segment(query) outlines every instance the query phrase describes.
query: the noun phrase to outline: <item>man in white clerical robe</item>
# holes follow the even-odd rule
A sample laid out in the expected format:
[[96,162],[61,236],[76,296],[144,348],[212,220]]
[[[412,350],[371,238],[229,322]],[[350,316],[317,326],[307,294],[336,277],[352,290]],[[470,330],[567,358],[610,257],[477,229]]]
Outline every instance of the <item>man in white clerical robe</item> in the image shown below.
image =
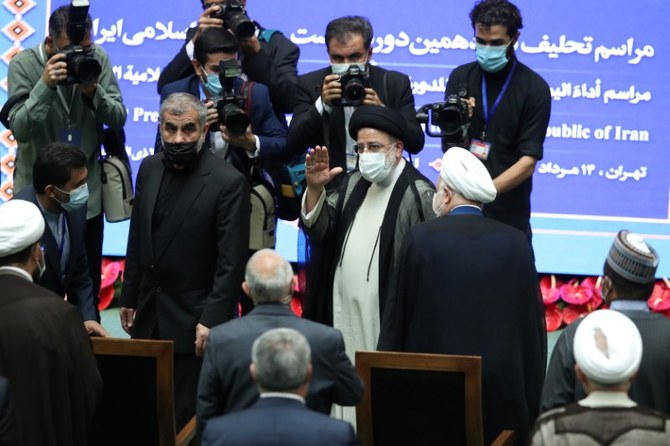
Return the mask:
[[[349,132],[356,141],[355,151],[358,156],[358,168],[346,175],[338,188],[327,195],[325,186],[336,176],[342,173],[342,167],[331,168],[327,147],[320,146],[310,149],[306,158],[306,175],[307,187],[303,200],[301,220],[309,241],[308,287],[303,316],[339,328],[344,336],[347,353],[353,363],[356,351],[375,350],[380,328],[380,318],[388,290],[392,287],[392,275],[399,250],[405,234],[411,226],[433,217],[432,202],[435,186],[402,157],[407,131],[406,120],[398,111],[381,106],[365,105],[354,110],[349,125]],[[350,421],[355,419],[353,412],[344,418]]]

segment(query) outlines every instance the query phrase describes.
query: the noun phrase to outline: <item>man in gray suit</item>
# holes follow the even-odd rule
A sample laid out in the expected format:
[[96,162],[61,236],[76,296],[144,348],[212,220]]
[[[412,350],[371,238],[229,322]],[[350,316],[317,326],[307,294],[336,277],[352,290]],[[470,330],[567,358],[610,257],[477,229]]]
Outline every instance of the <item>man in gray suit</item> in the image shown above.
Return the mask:
[[208,420],[213,417],[249,407],[259,398],[258,390],[249,372],[251,362],[251,347],[256,338],[268,330],[283,327],[292,328],[305,335],[311,347],[313,373],[306,399],[306,407],[326,414],[330,414],[331,404],[353,406],[359,402],[363,393],[363,385],[345,352],[342,334],[337,330],[324,325],[296,317],[288,306],[291,296],[293,272],[290,264],[275,251],[264,249],[254,254],[247,264],[243,289],[251,298],[257,307],[247,315],[212,328],[209,336],[198,387],[197,406],[198,433],[202,433]]
[[249,408],[211,419],[208,423],[203,435],[202,446],[232,446],[272,444],[298,446],[354,446],[358,445],[354,431],[350,424],[305,408],[305,400],[312,373],[312,366],[310,362],[311,351],[307,339],[297,331],[289,328],[278,328],[267,331],[254,341],[251,354],[252,362],[249,372],[256,383],[260,392],[260,399]]

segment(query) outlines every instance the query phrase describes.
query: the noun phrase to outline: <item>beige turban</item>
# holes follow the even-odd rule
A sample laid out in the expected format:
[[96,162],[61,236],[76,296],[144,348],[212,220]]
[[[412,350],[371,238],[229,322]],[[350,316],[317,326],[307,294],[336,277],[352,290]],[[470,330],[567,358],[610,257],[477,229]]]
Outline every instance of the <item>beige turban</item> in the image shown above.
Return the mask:
[[496,196],[496,189],[490,175],[481,161],[468,151],[459,147],[452,147],[446,151],[443,156],[440,174],[441,179],[453,190],[459,193],[466,199],[486,204],[492,202]]
[[598,310],[585,317],[576,330],[573,345],[575,361],[587,377],[595,382],[603,384],[618,384],[628,381],[638,369],[641,361],[643,348],[640,334],[636,326],[628,317],[621,313],[613,310]]
[[11,200],[8,202],[0,205],[0,258],[15,254],[39,241],[44,231],[45,225],[43,217],[36,205],[31,202],[20,200]]

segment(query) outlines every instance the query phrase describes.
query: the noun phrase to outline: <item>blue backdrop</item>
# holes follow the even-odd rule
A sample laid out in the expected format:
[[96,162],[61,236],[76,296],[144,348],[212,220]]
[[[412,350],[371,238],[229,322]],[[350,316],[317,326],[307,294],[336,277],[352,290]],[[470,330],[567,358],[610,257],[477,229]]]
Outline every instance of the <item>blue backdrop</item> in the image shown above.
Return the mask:
[[[553,102],[543,161],[539,162],[534,177],[532,224],[538,271],[544,272],[598,275],[615,231],[626,228],[643,233],[665,258],[670,258],[670,151],[665,149],[663,128],[670,116],[670,91],[662,76],[669,71],[670,59],[662,43],[663,33],[658,32],[658,18],[670,14],[670,3],[651,0],[638,1],[633,4],[620,0],[606,2],[519,0],[525,24],[516,50],[520,60],[541,74],[551,87]],[[328,63],[323,34],[328,20],[348,13],[368,16],[375,27],[373,63],[410,74],[417,106],[441,100],[450,71],[456,66],[474,60],[473,32],[468,17],[472,1],[410,2],[371,0],[357,3],[327,0],[317,2],[248,0],[248,14],[267,28],[280,30],[297,44],[301,51],[300,74],[320,68]],[[152,152],[158,116],[156,84],[162,66],[166,65],[182,45],[186,29],[196,21],[201,11],[199,0],[119,0],[111,1],[92,0],[91,14],[94,19],[94,41],[107,49],[128,110],[127,149],[137,171],[140,160]],[[0,10],[3,35],[0,47],[0,86],[6,99],[6,65],[15,51],[38,44],[43,39],[49,11],[67,1],[39,4],[32,0],[4,2]],[[15,146],[8,131],[0,132],[1,196],[6,199],[11,192],[11,170]],[[436,178],[441,154],[438,141],[428,137],[426,148],[413,161],[431,179]],[[106,225],[105,254],[124,255],[128,223]],[[296,259],[296,224],[281,224],[279,249],[290,259]],[[660,275],[670,275],[670,260],[661,261]]]

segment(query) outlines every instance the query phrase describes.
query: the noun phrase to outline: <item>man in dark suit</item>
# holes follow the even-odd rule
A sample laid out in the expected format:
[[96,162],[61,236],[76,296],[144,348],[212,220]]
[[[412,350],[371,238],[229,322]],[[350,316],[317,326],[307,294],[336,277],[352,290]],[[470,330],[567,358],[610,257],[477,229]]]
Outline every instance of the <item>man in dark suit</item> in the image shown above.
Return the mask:
[[[254,21],[256,32],[250,37],[245,39],[237,38],[242,54],[241,61],[242,69],[248,80],[265,84],[269,89],[275,114],[282,125],[286,126],[285,114],[292,112],[296,89],[297,73],[297,65],[299,57],[299,48],[280,32],[276,30],[266,29]],[[221,0],[200,0],[203,11],[198,20],[198,26],[189,28],[186,34],[186,41],[182,48],[167,66],[162,69],[158,82],[158,93],[163,94],[163,87],[174,81],[188,77],[195,73],[191,61],[194,57],[194,41],[207,29],[212,28],[225,29],[224,20],[218,17],[222,4],[227,3]],[[246,9],[246,0],[238,1]]]
[[241,318],[233,320],[213,329],[208,342],[198,388],[197,420],[200,433],[210,418],[249,407],[258,399],[258,390],[247,371],[251,362],[251,346],[255,339],[267,330],[279,327],[288,327],[297,330],[307,338],[311,347],[313,371],[311,383],[306,398],[306,407],[326,414],[330,413],[332,403],[351,406],[359,403],[363,393],[362,383],[346,354],[342,334],[333,328],[296,317],[287,305],[290,301],[294,273],[289,263],[273,250],[261,250],[252,256],[247,265],[243,289],[253,300],[257,306],[252,312]]
[[207,446],[276,444],[297,446],[336,445],[357,445],[352,425],[309,410],[304,406],[312,372],[310,345],[305,337],[300,332],[290,328],[275,328],[264,333],[254,341],[251,352],[252,362],[248,371],[242,368],[239,373],[250,373],[260,392],[260,399],[250,408],[210,420],[204,432],[202,445]]
[[82,324],[79,312],[52,292],[35,284],[47,266],[40,240],[46,226],[38,206],[27,201],[14,199],[0,206],[0,374],[10,381],[20,446],[86,446],[88,442],[88,431],[102,393],[102,382],[91,347],[91,343]]
[[249,194],[246,179],[228,163],[202,148],[207,130],[207,108],[195,97],[186,93],[176,93],[167,98],[160,108],[160,122],[164,151],[146,158],[142,163],[136,180],[136,194],[130,226],[120,314],[122,327],[135,338],[174,340],[175,364],[175,404],[178,430],[195,414],[195,400],[202,355],[211,327],[231,319],[235,313],[247,250],[249,221]]
[[546,364],[546,335],[544,323],[544,311],[531,249],[522,231],[482,216],[482,206],[496,198],[496,188],[484,165],[471,152],[454,146],[444,154],[433,206],[438,217],[412,227],[404,240],[395,281],[391,286],[383,316],[378,348],[382,350],[482,356],[482,404],[485,443],[490,444],[502,430],[508,429],[516,431],[518,444],[524,444],[531,426],[539,413],[539,402]]
[[289,128],[288,145],[292,155],[304,154],[308,148],[318,146],[328,146],[332,167],[342,167],[346,172],[354,170],[357,166],[355,153],[353,147],[356,141],[351,138],[347,131],[349,120],[355,107],[351,106],[341,106],[344,85],[340,82],[342,76],[351,68],[363,70],[369,77],[369,85],[365,90],[364,104],[373,105],[383,105],[400,111],[407,121],[409,134],[404,148],[410,153],[415,154],[422,150],[425,138],[421,127],[416,119],[415,105],[408,76],[398,72],[386,70],[369,64],[372,54],[371,44],[373,36],[372,26],[366,18],[357,16],[348,16],[333,20],[327,25],[325,38],[331,66],[299,76],[293,117]]
[[[232,34],[223,28],[208,28],[199,35],[195,43],[193,65],[195,73],[187,77],[165,85],[161,92],[161,102],[170,95],[177,92],[189,93],[204,100],[208,108],[208,118],[207,123],[210,127],[209,142],[210,149],[216,154],[231,161],[241,172],[248,176],[250,167],[253,161],[262,165],[282,160],[286,145],[286,130],[277,119],[273,112],[267,87],[255,82],[248,85],[239,77],[234,80],[234,92],[243,98],[245,110],[251,121],[245,132],[235,133],[224,126],[219,126],[216,99],[225,93],[219,78],[221,62],[236,64],[238,46]],[[156,147],[161,147],[160,132],[157,137]]]
[[79,309],[87,331],[90,335],[109,336],[106,331],[98,322],[92,283],[89,272],[89,264],[84,239],[85,235],[88,191],[86,182],[87,178],[86,155],[75,145],[59,142],[50,144],[40,151],[33,166],[33,185],[20,191],[14,198],[32,202],[40,209],[46,225],[45,230],[40,242],[45,249],[46,269],[38,283],[64,298],[67,294],[67,300]]

